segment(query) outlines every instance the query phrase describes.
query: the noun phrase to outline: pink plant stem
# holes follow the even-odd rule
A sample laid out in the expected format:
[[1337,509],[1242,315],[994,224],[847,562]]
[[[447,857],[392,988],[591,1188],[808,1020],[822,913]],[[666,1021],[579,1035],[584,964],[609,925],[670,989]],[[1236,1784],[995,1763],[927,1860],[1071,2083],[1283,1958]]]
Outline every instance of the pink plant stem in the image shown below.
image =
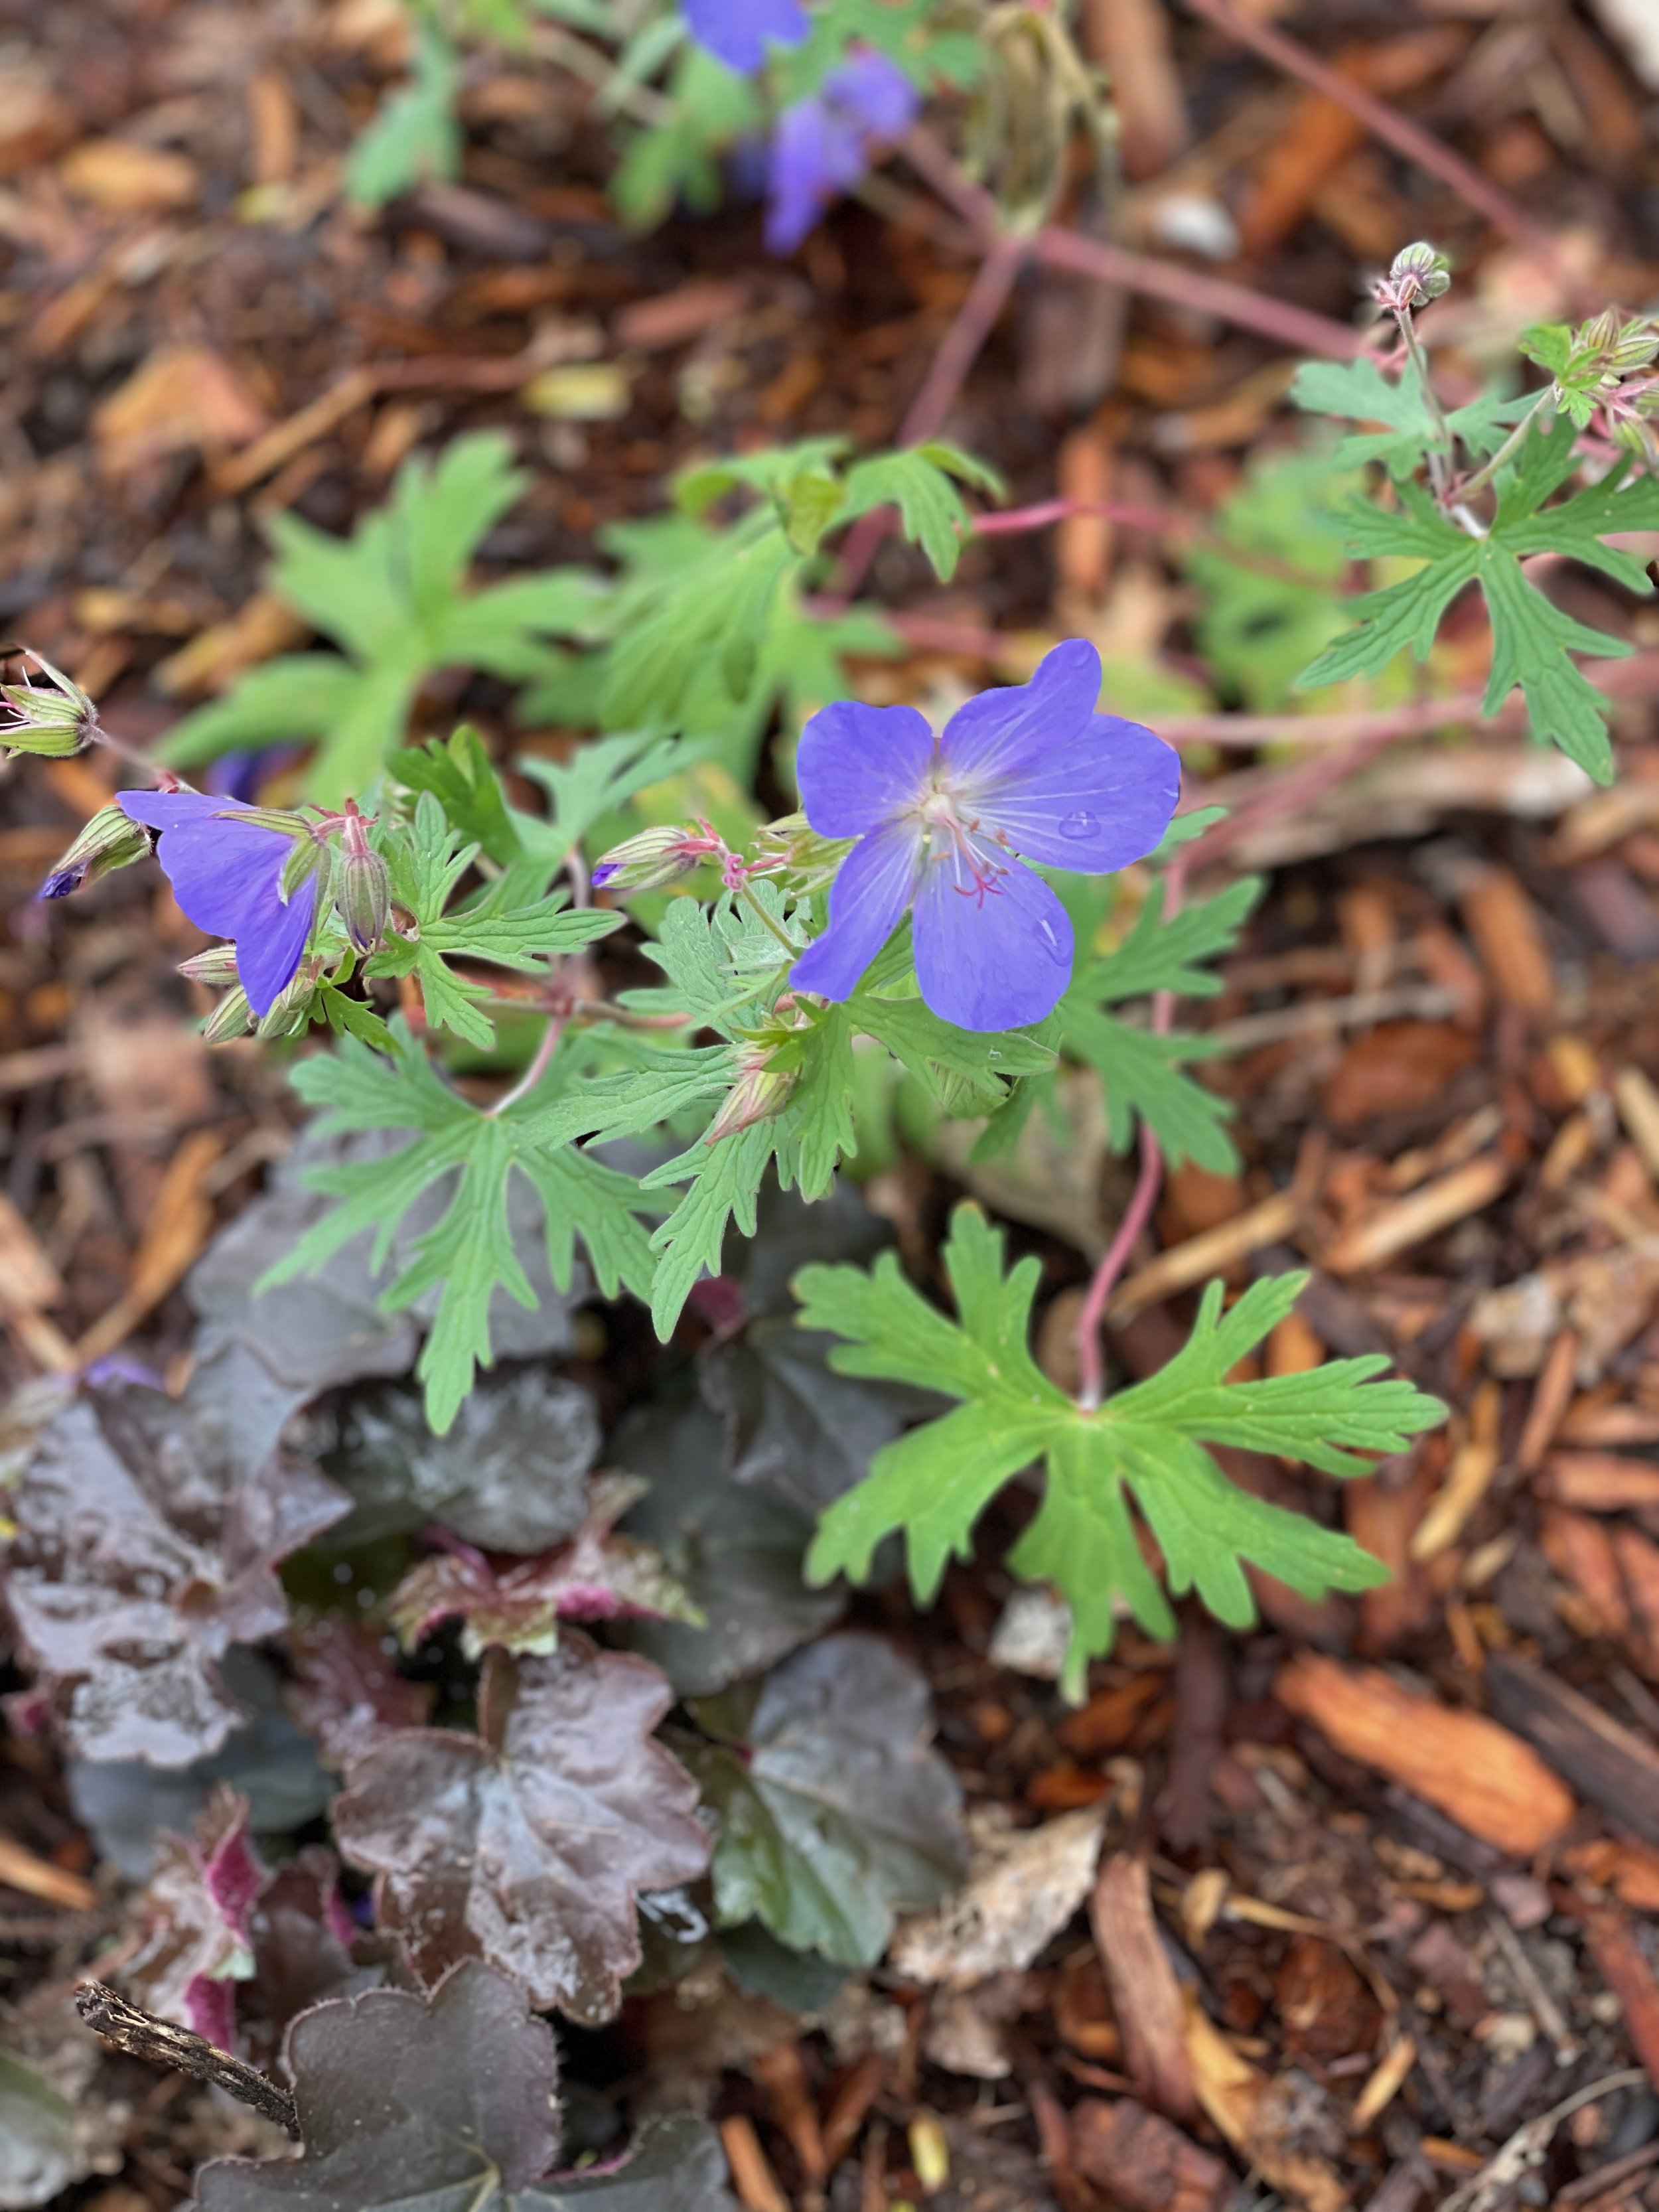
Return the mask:
[[[1102,1328],[1106,1309],[1138,1239],[1150,1220],[1161,1188],[1164,1163],[1159,1142],[1143,1117],[1139,1130],[1139,1168],[1133,1192],[1117,1229],[1096,1269],[1078,1322],[1079,1386],[1077,1401],[1085,1412],[1097,1409],[1104,1395],[1104,1364]],[[1166,872],[1164,920],[1173,920],[1182,908],[1188,864],[1185,851],[1176,857]],[[1162,990],[1152,996],[1151,1029],[1153,1035],[1168,1036],[1174,1022],[1174,994]]]
[[1553,261],[1556,258],[1555,241],[1528,212],[1465,158],[1398,110],[1328,64],[1270,23],[1245,18],[1229,0],[1185,0],[1188,9],[1347,110],[1374,136],[1449,186],[1508,237]]
[[1164,535],[1186,537],[1203,533],[1203,524],[1161,508],[1125,502],[1080,501],[1058,497],[1037,504],[975,518],[973,527],[976,535],[1021,532],[1037,530],[1074,516],[1097,516],[1127,527],[1143,529]]
[[487,1110],[489,1118],[498,1118],[534,1091],[550,1067],[566,1025],[567,1016],[550,1016],[533,1057],[517,1082]]
[[[901,447],[920,445],[936,435],[1007,301],[1026,255],[1025,240],[1000,236],[992,242],[968,293],[939,345],[900,428],[897,442]],[[883,537],[891,526],[892,509],[878,508],[860,518],[848,536],[831,598],[842,606],[850,600],[860,586]]]
[[[1038,260],[1212,315],[1293,349],[1341,359],[1353,358],[1365,349],[1364,337],[1350,326],[1241,285],[1050,224],[1039,231],[1032,242]],[[914,167],[986,243],[999,235],[1000,216],[994,198],[964,174],[941,141],[926,125],[916,125],[904,139],[904,152]]]
[[1115,1235],[1096,1271],[1078,1322],[1078,1340],[1079,1376],[1079,1406],[1089,1413],[1099,1408],[1104,1395],[1104,1364],[1102,1324],[1106,1306],[1139,1237],[1150,1220],[1161,1187],[1163,1160],[1158,1141],[1143,1121],[1139,1133],[1139,1170],[1133,1195]]
[[1056,226],[1039,230],[1035,241],[1036,254],[1042,262],[1206,314],[1250,331],[1286,349],[1342,360],[1355,358],[1366,349],[1364,335],[1343,323],[1233,283]]

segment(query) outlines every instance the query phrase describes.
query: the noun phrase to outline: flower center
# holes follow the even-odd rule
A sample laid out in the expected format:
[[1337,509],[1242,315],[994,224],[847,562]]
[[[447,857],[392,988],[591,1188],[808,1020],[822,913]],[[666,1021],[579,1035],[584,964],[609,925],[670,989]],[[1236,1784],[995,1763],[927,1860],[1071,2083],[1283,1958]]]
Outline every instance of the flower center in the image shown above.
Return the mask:
[[982,905],[987,895],[1000,895],[1008,867],[996,848],[1005,842],[999,833],[994,842],[981,831],[979,816],[966,812],[959,793],[941,781],[931,780],[915,807],[925,835],[924,857],[927,865],[946,865],[951,872],[953,890]]

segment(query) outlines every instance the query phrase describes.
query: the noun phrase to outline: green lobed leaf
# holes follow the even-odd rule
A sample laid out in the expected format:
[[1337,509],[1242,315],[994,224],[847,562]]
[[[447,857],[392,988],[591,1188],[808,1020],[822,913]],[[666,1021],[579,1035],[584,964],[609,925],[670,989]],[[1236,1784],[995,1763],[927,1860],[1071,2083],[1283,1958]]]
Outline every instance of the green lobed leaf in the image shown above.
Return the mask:
[[1159,1545],[1170,1591],[1194,1589],[1220,1618],[1238,1626],[1255,1619],[1245,1561],[1310,1595],[1374,1586],[1386,1571],[1349,1539],[1255,1498],[1227,1480],[1206,1446],[1231,1444],[1299,1460],[1335,1476],[1369,1472],[1360,1452],[1391,1452],[1443,1416],[1444,1408],[1403,1380],[1380,1381],[1381,1358],[1332,1361],[1310,1373],[1231,1383],[1225,1377],[1292,1307],[1306,1278],[1291,1275],[1255,1284],[1224,1316],[1222,1285],[1208,1286],[1187,1344],[1160,1373],[1085,1411],[1047,1379],[1029,1354],[1030,1309],[1041,1271],[1034,1257],[1002,1273],[1003,1237],[969,1205],[955,1213],[944,1260],[960,1316],[954,1323],[925,1302],[887,1254],[871,1272],[809,1266],[796,1279],[803,1325],[846,1340],[831,1363],[842,1371],[913,1382],[963,1401],[955,1410],[878,1451],[866,1480],[824,1514],[806,1566],[810,1580],[866,1576],[878,1543],[902,1530],[918,1601],[932,1599],[951,1556],[968,1558],[977,1516],[1007,1480],[1036,1460],[1046,1468],[1045,1503],[1008,1562],[1016,1572],[1054,1581],[1072,1607],[1074,1629],[1065,1674],[1068,1695],[1079,1693],[1088,1659],[1109,1648],[1117,1601],[1153,1636],[1171,1632],[1170,1607],[1142,1560],[1129,1509],[1137,1509]]
[[529,1180],[544,1209],[550,1273],[557,1289],[569,1289],[578,1236],[604,1294],[612,1297],[622,1285],[647,1295],[653,1270],[646,1232],[635,1216],[654,1210],[633,1178],[605,1165],[564,1134],[550,1134],[549,1100],[568,1088],[582,1095],[580,1054],[556,1054],[544,1087],[501,1115],[486,1115],[444,1084],[399,1017],[392,1023],[390,1061],[352,1038],[336,1052],[301,1062],[292,1079],[307,1102],[325,1109],[319,1132],[410,1129],[413,1140],[380,1159],[309,1170],[309,1187],[340,1200],[262,1279],[262,1290],[309,1273],[363,1231],[374,1231],[374,1269],[384,1268],[405,1216],[438,1184],[447,1201],[437,1220],[411,1242],[410,1262],[380,1298],[385,1310],[400,1311],[436,1291],[436,1309],[417,1369],[434,1431],[446,1431],[491,1352],[489,1308],[498,1289],[521,1304],[534,1305],[535,1295],[514,1253],[507,1213],[508,1182],[515,1172]]

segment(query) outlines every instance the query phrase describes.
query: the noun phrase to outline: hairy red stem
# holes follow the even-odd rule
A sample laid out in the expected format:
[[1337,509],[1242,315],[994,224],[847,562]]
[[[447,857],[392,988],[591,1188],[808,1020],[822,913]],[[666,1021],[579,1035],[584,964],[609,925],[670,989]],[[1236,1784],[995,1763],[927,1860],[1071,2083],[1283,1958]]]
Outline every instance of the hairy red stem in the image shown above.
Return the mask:
[[[1005,236],[992,243],[902,421],[896,442],[902,447],[921,444],[936,435],[1006,303],[1026,255],[1025,241]],[[858,590],[881,541],[892,525],[893,509],[878,507],[859,518],[845,542],[831,597],[837,605],[844,605]]]
[[1354,359],[1366,349],[1364,334],[1345,324],[1233,283],[1056,226],[1039,230],[1034,244],[1037,258],[1045,263],[1214,317],[1293,350],[1339,359]]
[[[1116,1231],[1095,1271],[1078,1321],[1079,1385],[1078,1402],[1085,1412],[1097,1409],[1104,1395],[1104,1362],[1102,1327],[1107,1306],[1139,1235],[1149,1222],[1161,1188],[1164,1162],[1159,1142],[1143,1116],[1139,1129],[1139,1168],[1134,1190]],[[1164,920],[1171,921],[1180,913],[1189,863],[1185,851],[1176,856],[1166,872]],[[1153,1035],[1168,1035],[1174,1023],[1174,994],[1167,990],[1153,994],[1150,1026]]]

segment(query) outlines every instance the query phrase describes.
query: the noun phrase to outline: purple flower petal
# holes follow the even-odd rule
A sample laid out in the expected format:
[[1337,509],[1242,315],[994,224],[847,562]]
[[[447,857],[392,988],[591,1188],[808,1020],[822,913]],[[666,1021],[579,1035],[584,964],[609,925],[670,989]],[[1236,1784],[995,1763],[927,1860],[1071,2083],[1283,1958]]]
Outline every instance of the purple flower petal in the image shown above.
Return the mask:
[[976,897],[972,886],[957,890],[958,872],[947,858],[928,865],[915,897],[913,921],[915,969],[923,1000],[935,1014],[964,1030],[983,1031],[1015,1028],[1041,1020],[1054,1009],[1071,981],[1074,938],[1069,917],[1049,884],[1016,861],[1004,861],[993,889]]
[[775,127],[769,155],[769,204],[764,237],[769,251],[781,254],[793,251],[811,230],[823,210],[837,193],[857,183],[866,167],[856,125],[814,95],[793,103],[781,112]]
[[157,856],[185,915],[204,931],[236,942],[239,977],[255,1016],[263,1018],[296,971],[309,935],[316,903],[316,878],[308,878],[283,903],[280,881],[293,848],[294,838],[206,793],[127,792],[118,800],[130,817],[162,832]]
[[1102,682],[1101,661],[1094,647],[1085,640],[1073,638],[1051,649],[1027,684],[987,691],[964,704],[951,718],[941,738],[939,750],[953,777],[971,778],[981,791],[996,779],[1037,769],[1048,772],[1053,753],[1085,732],[1097,706]]
[[933,732],[924,717],[914,708],[903,705],[879,708],[843,701],[818,710],[807,722],[797,752],[796,778],[809,823],[818,836],[833,838],[863,836],[917,800],[935,750]]
[[684,14],[694,41],[728,67],[745,75],[764,65],[769,43],[790,47],[800,44],[809,34],[811,22],[798,0],[683,0]]
[[921,94],[902,70],[884,54],[868,47],[856,50],[823,80],[823,94],[834,105],[848,112],[870,137],[881,141],[899,137],[914,121],[921,106]]
[[795,963],[790,976],[793,985],[838,1002],[848,997],[902,916],[915,889],[921,850],[921,831],[907,823],[881,829],[860,840],[842,864],[830,890],[830,925]]
[[1180,793],[1181,765],[1176,751],[1145,726],[1114,717],[1093,716],[1082,737],[1060,745],[1007,781],[982,789],[981,820],[987,830],[1003,833],[1020,853],[1043,864],[1091,873],[1111,873],[1157,848],[1172,817]]

